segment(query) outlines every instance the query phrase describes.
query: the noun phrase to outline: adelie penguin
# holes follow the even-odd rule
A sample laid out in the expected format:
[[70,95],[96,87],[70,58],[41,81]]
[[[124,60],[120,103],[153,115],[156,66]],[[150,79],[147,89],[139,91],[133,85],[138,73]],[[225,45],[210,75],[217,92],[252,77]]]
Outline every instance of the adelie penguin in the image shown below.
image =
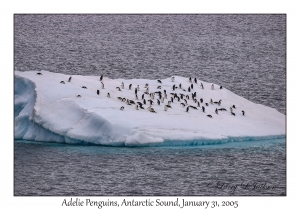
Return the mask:
[[116,87],[117,90],[120,91],[121,91],[120,87]]
[[110,98],[110,93],[107,93],[107,97]]
[[172,88],[174,91],[175,89],[175,83]]
[[164,107],[164,111],[167,111],[168,108],[166,104]]
[[131,90],[132,84],[129,85],[129,90]]
[[215,112],[217,115],[218,113],[218,109],[216,107]]
[[173,75],[171,78],[172,83],[173,81],[174,83],[175,78]]
[[68,82],[71,82],[72,76],[70,76]]
[[160,83],[162,83],[161,80],[156,80]]
[[201,84],[201,88],[204,89],[204,87],[202,83]]
[[206,115],[211,118],[213,117],[210,115]]
[[189,105],[186,109],[186,112],[189,112]]
[[191,84],[191,89],[193,89],[193,84]]
[[122,81],[121,88],[124,89],[124,83]]
[[157,104],[160,105],[160,102],[157,98]]
[[197,79],[195,77],[194,81],[197,85]]
[[142,99],[144,99],[144,94],[142,94]]
[[102,89],[104,89],[104,84],[105,83],[101,82]]
[[101,82],[103,78],[103,74],[102,76],[101,74],[100,80]]
[[189,82],[192,82],[192,78],[190,76],[189,78]]
[[135,109],[138,110],[140,109],[138,107],[140,106],[136,105]]
[[231,106],[235,109],[236,109],[235,105]]
[[191,90],[190,86],[189,88],[188,86],[188,92],[192,91]]
[[82,86],[82,88],[87,89],[87,87],[86,86]]
[[179,85],[179,89],[183,88],[181,86],[181,82]]
[[138,84],[137,87],[138,92],[140,89]]
[[124,110],[124,106],[120,106],[122,107],[119,109],[123,111]]
[[97,95],[101,94],[100,93],[99,89],[98,91],[97,89]]
[[214,90],[214,85],[212,83],[211,89]]
[[231,112],[231,114],[235,116],[235,113]]
[[135,98],[137,100],[139,100],[137,95],[136,93]]
[[137,94],[137,88],[135,88],[135,94]]
[[37,75],[42,75],[42,73],[38,72]]
[[59,82],[62,84],[65,84],[65,82],[63,81]]
[[205,112],[205,108],[206,107],[202,106],[202,111]]
[[244,117],[245,113],[242,109],[242,113]]

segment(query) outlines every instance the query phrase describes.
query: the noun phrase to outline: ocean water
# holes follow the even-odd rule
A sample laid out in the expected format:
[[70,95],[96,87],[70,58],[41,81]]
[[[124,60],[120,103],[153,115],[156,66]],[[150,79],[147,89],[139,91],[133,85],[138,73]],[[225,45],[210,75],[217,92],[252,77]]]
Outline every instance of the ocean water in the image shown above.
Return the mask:
[[199,196],[220,195],[224,196],[239,195],[256,195],[281,196],[286,195],[286,139],[238,142],[216,145],[179,147],[114,147],[71,145],[51,143],[42,143],[19,140],[15,140],[15,166],[14,195],[31,195],[96,196],[129,196],[140,196],[144,195],[153,196]]
[[[44,70],[72,75],[103,75],[112,78],[135,78],[160,79],[175,75],[189,77],[196,77],[201,80],[222,85],[233,92],[251,101],[277,109],[281,113],[286,114],[286,15],[274,15],[27,15],[15,14],[14,19],[14,69],[19,71]],[[258,141],[236,142],[216,145],[175,147],[111,147],[40,143],[21,140],[14,140],[14,195],[169,195],[286,195],[286,139]]]

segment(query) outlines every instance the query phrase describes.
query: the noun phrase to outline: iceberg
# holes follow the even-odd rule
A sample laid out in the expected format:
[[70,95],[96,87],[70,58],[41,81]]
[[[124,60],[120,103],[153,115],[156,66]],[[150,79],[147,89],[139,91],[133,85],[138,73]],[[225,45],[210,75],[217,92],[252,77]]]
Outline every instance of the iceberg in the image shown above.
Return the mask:
[[[236,141],[271,139],[285,137],[285,115],[272,108],[251,102],[216,84],[211,88],[212,84],[200,80],[196,83],[191,81],[187,78],[176,76],[174,81],[170,78],[161,79],[161,84],[157,80],[137,79],[111,79],[104,76],[102,81],[104,85],[103,90],[99,76],[90,76],[72,75],[72,80],[68,82],[70,75],[59,74],[46,71],[29,71],[23,72],[15,71],[14,82],[14,138],[18,139],[75,144],[94,144],[114,146],[148,146],[171,145],[196,145],[213,144]],[[154,113],[148,110],[150,95],[146,93],[146,82],[150,93],[167,90],[167,99],[157,105],[158,94],[154,94],[153,105]],[[185,103],[183,99],[173,101],[166,112],[163,107],[171,100],[171,93],[183,94],[187,104],[184,108],[180,103]],[[143,103],[142,93],[146,101],[146,105],[143,105],[144,109],[136,109],[137,102]],[[202,98],[204,102],[199,105],[193,101],[191,94],[196,92],[196,101]],[[119,99],[124,98],[134,101],[136,104],[129,105]],[[216,114],[214,110],[222,108],[227,109]],[[139,84],[139,88],[136,100],[135,89]],[[221,104],[210,103],[211,98],[213,102],[221,100]],[[190,108],[187,113],[186,109],[190,105],[198,109]],[[233,111],[235,116],[231,114],[230,109],[234,105]],[[188,89],[193,83],[193,88],[189,93]],[[205,106],[205,113],[200,107]],[[128,89],[131,83],[133,88]],[[183,88],[178,88],[180,83]],[[173,91],[174,84],[177,88]],[[111,97],[106,97],[109,92]],[[125,110],[119,110],[123,106]],[[245,116],[241,113],[245,110]],[[211,119],[206,115],[212,115]],[[204,89],[200,86],[202,82]],[[125,88],[121,87],[122,82]],[[189,99],[185,98],[189,94]]]

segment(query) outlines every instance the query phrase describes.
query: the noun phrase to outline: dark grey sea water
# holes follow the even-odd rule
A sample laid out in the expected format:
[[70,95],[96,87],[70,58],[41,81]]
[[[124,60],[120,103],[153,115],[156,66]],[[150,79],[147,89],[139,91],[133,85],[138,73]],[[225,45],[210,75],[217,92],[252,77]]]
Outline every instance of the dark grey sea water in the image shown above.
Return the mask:
[[[111,78],[137,78],[158,79],[175,75],[189,77],[196,77],[201,80],[222,85],[237,94],[251,101],[272,107],[285,114],[286,110],[286,15],[281,15],[14,15],[14,69],[19,71],[42,70],[67,74],[96,75],[103,74]],[[14,141],[14,195],[230,195],[286,195],[286,139],[271,140],[231,143],[220,145],[185,147],[109,147],[38,143],[19,140]]]

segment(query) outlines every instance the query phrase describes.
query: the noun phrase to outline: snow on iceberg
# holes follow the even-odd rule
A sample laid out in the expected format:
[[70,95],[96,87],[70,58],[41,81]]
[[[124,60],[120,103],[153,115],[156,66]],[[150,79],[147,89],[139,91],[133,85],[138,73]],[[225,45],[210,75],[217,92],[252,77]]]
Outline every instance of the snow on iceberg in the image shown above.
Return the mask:
[[[214,90],[210,89],[212,84],[198,80],[197,84],[193,82],[193,88],[189,93],[188,88],[192,83],[186,78],[176,76],[174,83],[170,78],[162,79],[160,84],[157,80],[135,79],[128,80],[103,78],[104,90],[101,86],[100,76],[87,76],[73,75],[71,81],[68,82],[70,75],[66,75],[44,71],[37,75],[37,71],[23,72],[15,71],[15,104],[14,108],[15,122],[15,139],[21,139],[52,142],[108,145],[115,146],[193,145],[202,144],[211,144],[234,141],[268,139],[285,137],[285,115],[272,108],[253,103],[233,93],[225,88],[221,89],[218,85],[214,84]],[[152,107],[156,113],[148,111],[150,94],[146,94],[146,82],[149,86],[149,93],[161,91],[163,96],[166,89],[167,97],[160,105],[157,104],[158,94],[155,94]],[[165,112],[164,107],[171,99],[171,93],[184,94],[184,98],[189,94],[188,105],[184,107],[180,105],[184,100],[174,100],[169,109]],[[146,101],[145,109],[136,110],[137,101],[143,103],[142,95],[143,93]],[[195,92],[198,102],[201,97],[203,101],[198,108],[191,95]],[[128,105],[117,97],[125,98],[134,101],[136,104]],[[138,99],[135,98],[135,88],[139,85]],[[233,110],[235,117],[230,113],[230,109],[233,105],[237,107]],[[220,111],[215,114],[215,109],[224,108],[228,111]],[[190,104],[198,109],[190,108],[186,113],[186,108]],[[211,98],[213,102],[221,100],[221,104],[210,103]],[[174,84],[178,87],[174,90],[172,89]],[[120,106],[124,106],[124,111],[120,110]],[[205,113],[200,107],[205,106]],[[243,109],[246,116],[241,115]],[[204,89],[199,86],[202,82]],[[124,89],[120,86],[124,82]],[[131,91],[128,87],[132,84]],[[110,98],[106,96],[110,92]],[[211,114],[212,118],[206,117]],[[97,90],[101,91],[99,96]],[[182,88],[178,88],[181,83]]]

